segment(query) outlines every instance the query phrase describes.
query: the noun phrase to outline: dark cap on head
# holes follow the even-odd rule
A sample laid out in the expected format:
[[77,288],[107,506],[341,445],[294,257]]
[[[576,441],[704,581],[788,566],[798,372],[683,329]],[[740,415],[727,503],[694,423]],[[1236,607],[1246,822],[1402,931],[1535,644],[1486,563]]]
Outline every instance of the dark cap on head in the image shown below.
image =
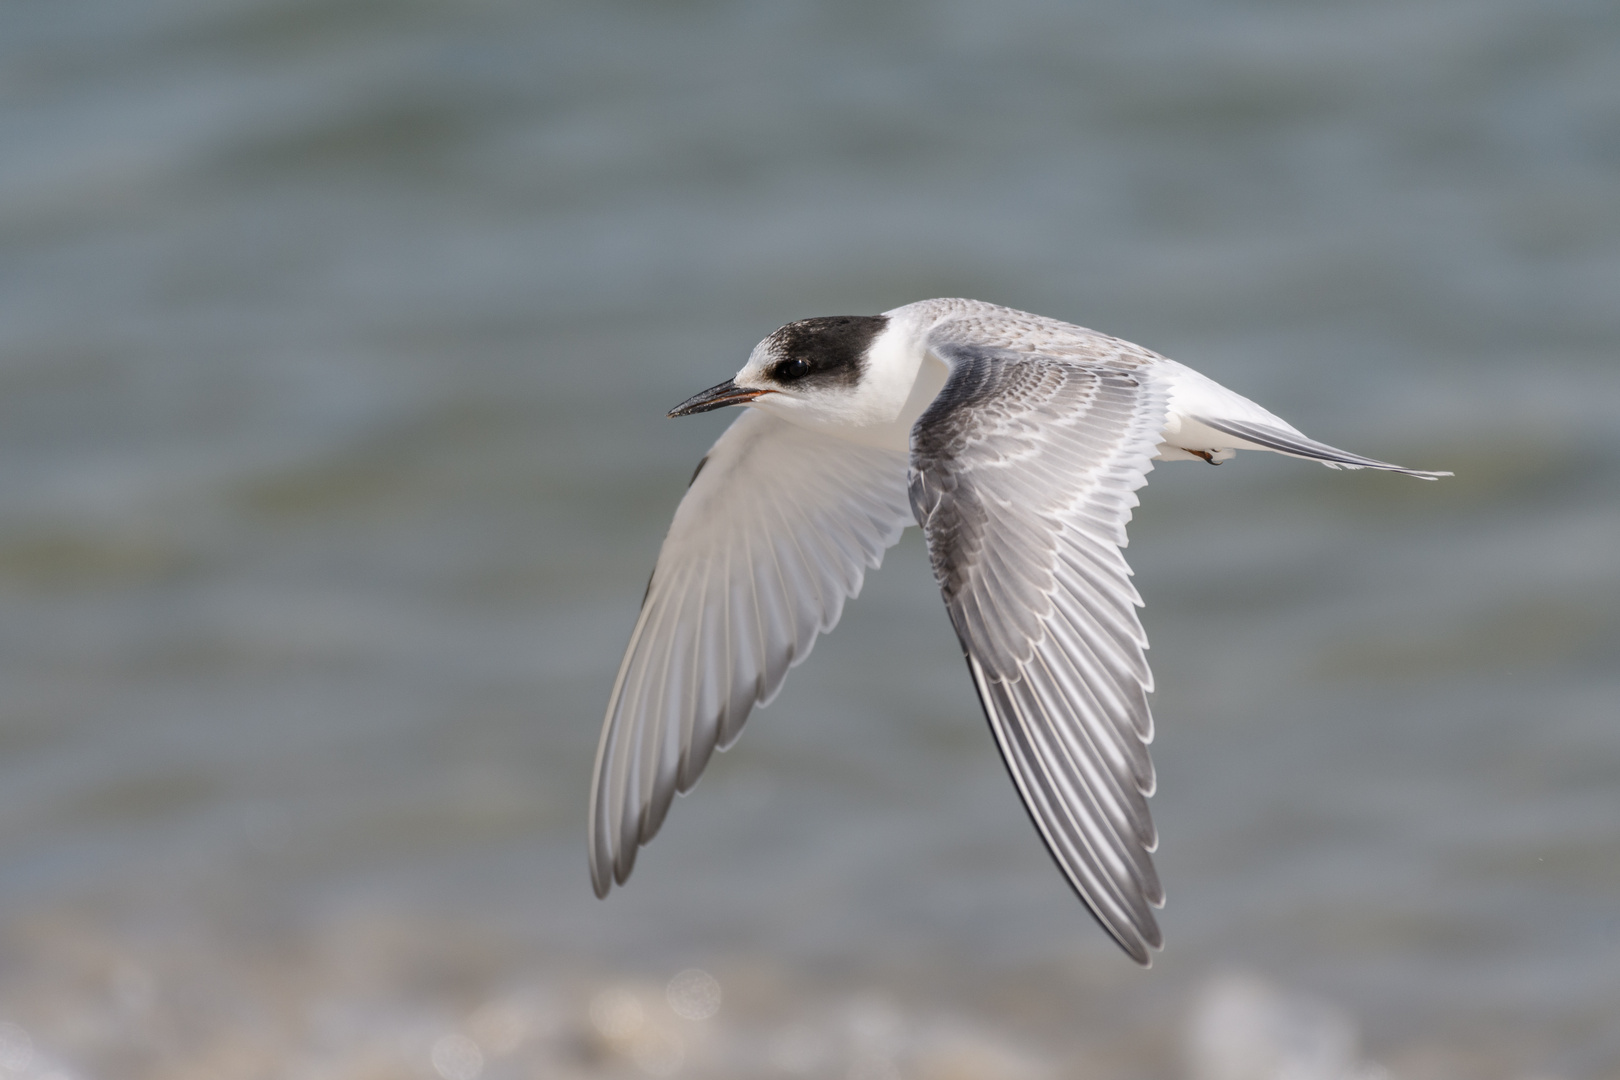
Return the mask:
[[865,367],[867,349],[888,324],[888,316],[878,315],[820,317],[792,322],[775,331],[765,342],[772,360],[766,367],[766,373],[775,381],[786,384],[803,381],[813,385],[853,387],[859,383]]

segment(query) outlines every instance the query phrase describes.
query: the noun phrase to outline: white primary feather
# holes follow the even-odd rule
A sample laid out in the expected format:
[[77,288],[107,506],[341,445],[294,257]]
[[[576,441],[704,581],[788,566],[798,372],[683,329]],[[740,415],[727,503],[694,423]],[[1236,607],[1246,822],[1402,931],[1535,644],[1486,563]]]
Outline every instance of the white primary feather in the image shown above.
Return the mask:
[[906,498],[906,455],[853,443],[750,409],[723,433],[705,458],[673,518],[612,692],[598,750],[590,823],[592,881],[600,896],[629,876],[637,849],[657,832],[675,794],[691,788],[713,751],[733,741],[753,706],[772,699],[790,667],[808,656],[816,636],[836,625],[845,600],[859,592],[866,569],[875,568],[911,518]]

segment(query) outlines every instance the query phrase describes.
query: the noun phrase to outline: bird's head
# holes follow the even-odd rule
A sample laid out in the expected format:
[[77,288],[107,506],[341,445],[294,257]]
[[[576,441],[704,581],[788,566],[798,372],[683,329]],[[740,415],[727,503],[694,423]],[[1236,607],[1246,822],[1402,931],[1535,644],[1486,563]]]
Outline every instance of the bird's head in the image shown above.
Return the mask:
[[890,324],[888,315],[819,317],[788,323],[756,345],[746,364],[732,379],[697,394],[670,411],[669,416],[678,417],[731,405],[750,404],[813,424],[858,425],[873,422],[878,386],[888,380],[871,377],[875,366],[882,368],[887,351],[874,348]]

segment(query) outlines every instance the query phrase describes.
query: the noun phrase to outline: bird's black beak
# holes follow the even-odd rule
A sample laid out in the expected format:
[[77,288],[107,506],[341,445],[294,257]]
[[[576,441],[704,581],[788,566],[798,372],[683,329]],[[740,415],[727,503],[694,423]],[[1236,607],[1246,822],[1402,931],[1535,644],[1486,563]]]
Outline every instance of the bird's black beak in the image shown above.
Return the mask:
[[709,411],[730,405],[743,404],[771,391],[738,387],[733,380],[729,380],[705,390],[683,402],[668,412],[667,417],[675,418]]

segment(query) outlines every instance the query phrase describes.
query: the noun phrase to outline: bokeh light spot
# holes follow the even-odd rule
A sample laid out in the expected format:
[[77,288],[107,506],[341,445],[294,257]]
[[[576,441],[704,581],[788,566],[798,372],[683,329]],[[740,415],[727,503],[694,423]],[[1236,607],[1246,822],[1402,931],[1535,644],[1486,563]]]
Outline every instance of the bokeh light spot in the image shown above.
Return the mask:
[[24,1073],[33,1061],[34,1053],[33,1042],[27,1031],[16,1023],[0,1023],[0,1067],[11,1073]]
[[692,968],[680,972],[671,979],[666,988],[666,999],[672,1011],[683,1019],[692,1020],[706,1020],[718,1014],[722,1000],[722,992],[720,984],[712,975],[700,969]]
[[471,1039],[461,1034],[448,1034],[436,1040],[431,1051],[431,1061],[437,1073],[445,1080],[477,1080],[483,1071],[484,1061],[480,1047]]
[[630,1038],[641,1028],[645,1020],[645,1011],[639,999],[629,990],[622,988],[611,988],[596,995],[590,1004],[589,1013],[592,1024],[602,1036],[610,1040],[618,1041]]

